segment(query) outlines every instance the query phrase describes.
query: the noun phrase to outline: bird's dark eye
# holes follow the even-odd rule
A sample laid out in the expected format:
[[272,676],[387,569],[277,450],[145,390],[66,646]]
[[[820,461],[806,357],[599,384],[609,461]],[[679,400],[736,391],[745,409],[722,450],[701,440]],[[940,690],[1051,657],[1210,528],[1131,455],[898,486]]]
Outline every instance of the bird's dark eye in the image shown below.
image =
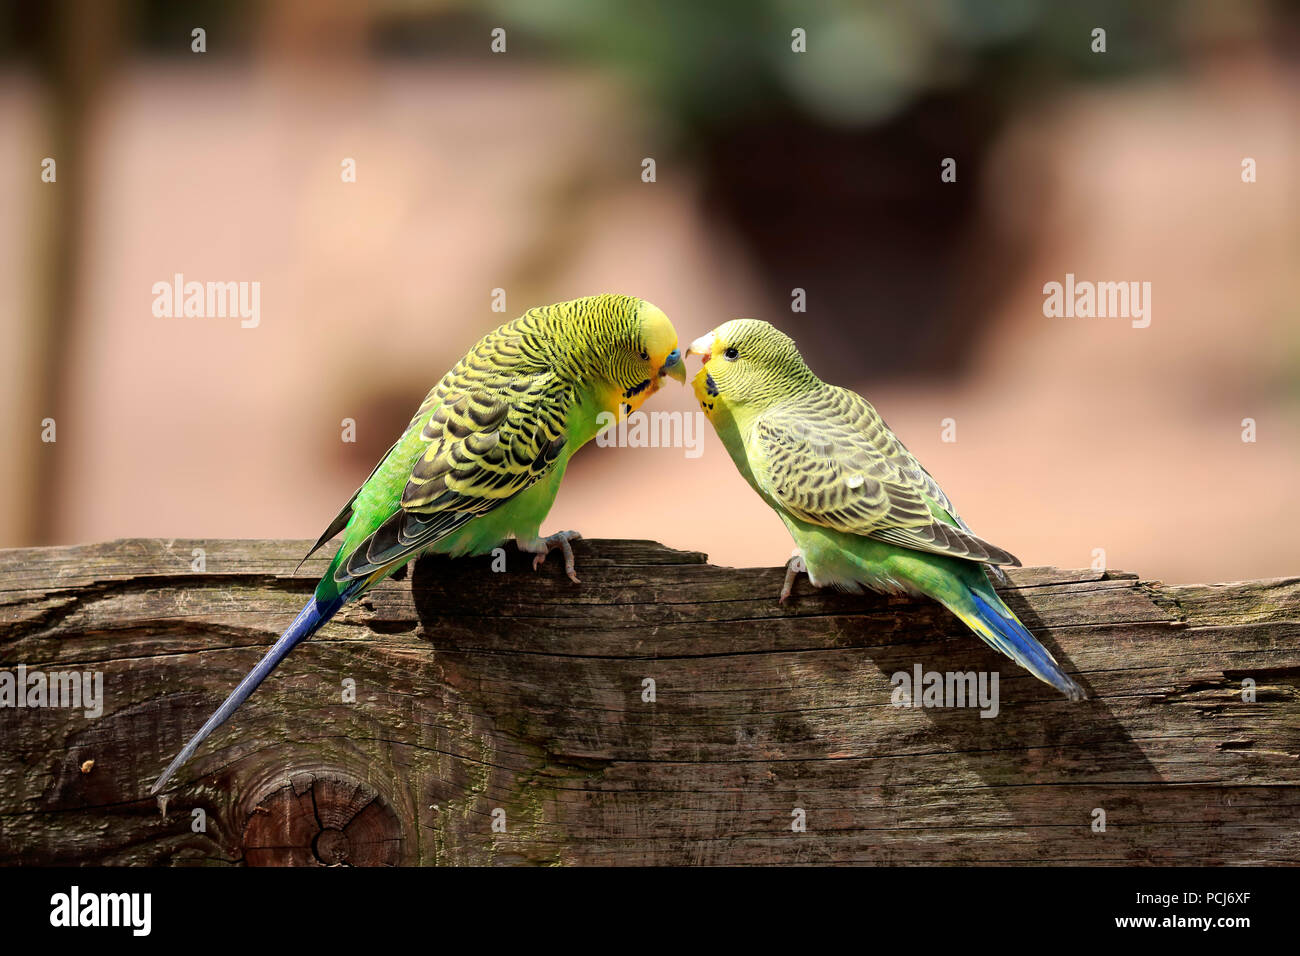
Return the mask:
[[640,358],[644,361],[648,361],[649,357],[648,352],[643,349],[640,353]]
[[729,347],[723,353],[725,358],[731,361],[738,359],[738,350],[734,347]]

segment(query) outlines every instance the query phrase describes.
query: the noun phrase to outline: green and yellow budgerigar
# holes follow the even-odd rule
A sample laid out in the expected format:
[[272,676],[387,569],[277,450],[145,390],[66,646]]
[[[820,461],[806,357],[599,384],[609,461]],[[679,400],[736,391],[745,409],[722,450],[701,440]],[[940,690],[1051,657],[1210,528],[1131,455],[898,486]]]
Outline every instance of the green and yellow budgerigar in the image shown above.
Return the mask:
[[814,586],[927,595],[943,604],[983,640],[1074,701],[1086,695],[997,595],[984,569],[1020,563],[1014,556],[974,535],[935,480],[906,449],[867,401],[852,391],[822,382],[805,363],[792,339],[766,322],[737,318],[693,342],[687,354],[701,354],[705,363],[693,381],[694,393],[742,475],[785,524],[798,547],[788,566],[780,601],[787,600],[801,563]]
[[431,389],[406,429],[317,541],[309,555],[342,531],[343,541],[312,596],[292,624],[158,778],[150,792],[157,792],[211,732],[228,719],[293,648],[314,633],[345,604],[425,551],[456,556],[488,553],[513,537],[522,550],[535,553],[535,569],[552,549],[562,549],[567,575],[576,583],[571,530],[543,537],[539,529],[552,505],[570,457],[608,423],[628,415],[659,389],[666,375],[685,383],[685,371],[673,325],[661,310],[642,299],[618,295],[600,295],[537,308],[487,334]]

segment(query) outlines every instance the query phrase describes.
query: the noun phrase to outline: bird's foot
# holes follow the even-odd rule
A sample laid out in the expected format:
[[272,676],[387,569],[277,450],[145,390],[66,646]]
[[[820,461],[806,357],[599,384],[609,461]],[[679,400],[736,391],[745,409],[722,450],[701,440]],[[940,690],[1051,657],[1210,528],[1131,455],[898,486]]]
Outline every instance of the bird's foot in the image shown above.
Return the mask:
[[786,572],[778,603],[783,605],[790,596],[797,578],[799,574],[808,572],[801,550],[796,548],[787,562],[786,567]]
[[571,541],[581,540],[581,533],[570,530],[560,532],[538,540],[524,549],[535,554],[533,565],[534,570],[538,569],[546,559],[550,551],[556,548],[561,549],[564,557],[565,571],[569,579],[575,583],[580,583],[580,579],[576,575],[574,554],[571,545]]

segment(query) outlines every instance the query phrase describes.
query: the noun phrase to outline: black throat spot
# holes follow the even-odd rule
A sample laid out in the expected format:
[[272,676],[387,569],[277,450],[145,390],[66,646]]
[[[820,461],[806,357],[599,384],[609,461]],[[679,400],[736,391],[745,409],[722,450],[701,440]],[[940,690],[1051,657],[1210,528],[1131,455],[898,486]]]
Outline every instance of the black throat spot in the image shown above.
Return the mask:
[[622,396],[625,398],[630,398],[635,396],[649,387],[651,383],[651,379],[646,379],[626,389]]
[[707,393],[712,396],[718,396],[720,393],[715,381],[712,378],[711,373],[706,373],[705,385]]

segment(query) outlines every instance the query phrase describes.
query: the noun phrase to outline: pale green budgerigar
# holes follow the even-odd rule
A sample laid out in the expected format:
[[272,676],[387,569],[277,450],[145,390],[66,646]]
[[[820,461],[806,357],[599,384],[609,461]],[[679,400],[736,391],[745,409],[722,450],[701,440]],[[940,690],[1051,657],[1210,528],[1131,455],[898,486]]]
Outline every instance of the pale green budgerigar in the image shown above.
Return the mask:
[[567,575],[577,583],[569,531],[543,537],[539,529],[551,507],[570,457],[608,424],[631,413],[659,388],[665,376],[685,382],[684,366],[672,324],[662,310],[639,298],[617,295],[598,295],[534,309],[488,333],[432,388],[402,434],[316,542],[313,552],[340,533],[344,536],[332,562],[299,615],[158,778],[151,791],[157,792],[215,728],[226,720],[295,646],[320,629],[342,606],[426,551],[454,556],[486,554],[513,538],[521,550],[536,554],[535,568],[552,548],[563,550]]
[[814,586],[927,595],[946,606],[984,641],[1075,701],[1086,694],[1002,601],[988,579],[985,568],[1021,563],[1012,555],[973,534],[934,479],[905,448],[867,401],[852,391],[822,382],[805,363],[792,339],[766,322],[737,318],[693,342],[687,354],[701,354],[705,363],[693,382],[696,397],[742,475],[785,524],[797,544],[779,600],[787,600],[801,562]]

